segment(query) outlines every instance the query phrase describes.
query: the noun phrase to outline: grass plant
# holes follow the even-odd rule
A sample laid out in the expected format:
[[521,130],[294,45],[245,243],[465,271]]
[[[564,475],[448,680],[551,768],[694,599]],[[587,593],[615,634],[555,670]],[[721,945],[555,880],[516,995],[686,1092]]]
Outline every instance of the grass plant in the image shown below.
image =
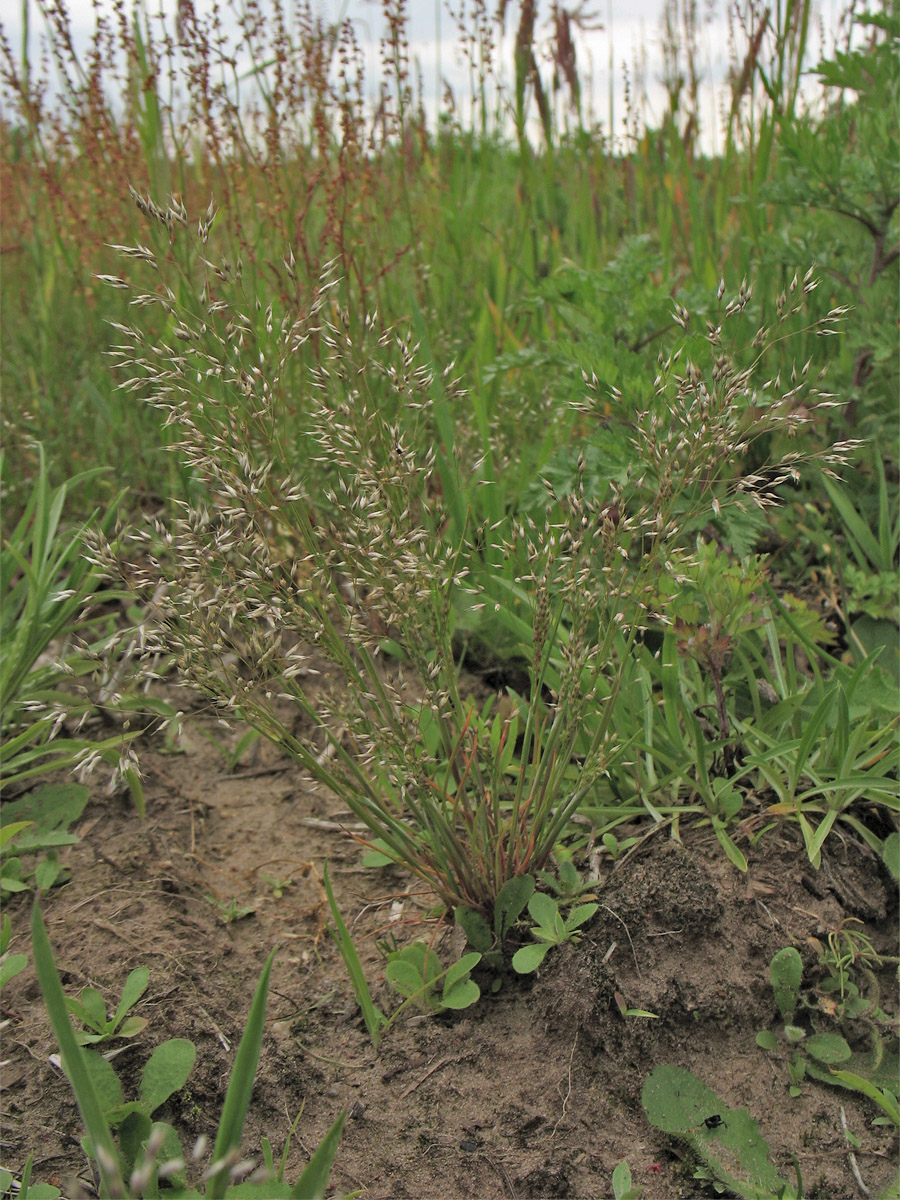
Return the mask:
[[[85,771],[101,760],[114,766],[115,774],[126,782],[142,815],[143,798],[137,761],[127,747],[137,734],[128,730],[102,740],[78,734],[95,707],[81,681],[97,671],[102,646],[111,625],[101,605],[121,598],[120,592],[103,588],[103,576],[83,555],[88,523],[67,531],[63,521],[69,493],[103,468],[97,468],[52,489],[42,446],[35,443],[31,451],[34,464],[33,485],[24,511],[0,549],[0,779],[4,787],[17,786],[56,769],[78,767]],[[113,526],[117,507],[112,503],[96,528],[110,532]],[[108,686],[106,700],[112,706],[116,698]],[[0,453],[0,477],[5,464]]]
[[79,819],[89,799],[89,787],[68,781],[56,784],[46,784],[33,790],[20,799],[4,801],[0,822],[0,897],[5,902],[13,895],[36,888],[43,892],[67,881],[70,875],[56,856],[62,847],[77,843],[79,837],[68,828]]
[[[682,344],[661,362],[650,402],[630,416],[624,435],[636,464],[625,486],[611,485],[611,504],[586,488],[583,456],[568,495],[549,487],[544,522],[500,518],[507,537],[454,521],[467,468],[458,449],[442,462],[422,434],[441,427],[440,389],[407,336],[370,320],[363,336],[352,336],[347,320],[330,318],[331,279],[323,280],[299,313],[255,304],[248,316],[217,294],[232,269],[210,257],[214,214],[208,209],[196,235],[201,284],[189,291],[192,272],[140,244],[121,253],[152,268],[158,283],[150,293],[118,274],[107,282],[168,316],[172,340],[151,343],[138,325],[116,325],[122,341],[113,351],[129,391],[143,391],[171,429],[174,449],[202,484],[204,500],[149,531],[125,532],[101,557],[158,615],[147,645],[177,661],[181,677],[295,757],[311,776],[344,799],[384,852],[426,882],[449,907],[466,906],[489,916],[506,881],[543,867],[572,817],[621,751],[614,716],[623,678],[647,615],[662,612],[667,578],[674,587],[693,569],[697,546],[685,534],[756,506],[763,510],[816,452],[793,450],[749,473],[739,466],[760,438],[799,433],[811,408],[832,402],[806,379],[808,364],[785,390],[776,376],[762,382],[768,346],[788,335],[816,284],[810,273],[781,296],[775,325],[757,329],[744,367],[737,338],[751,293],[746,283],[728,303],[718,287],[719,322],[694,334],[686,308],[675,310]],[[494,608],[527,661],[531,686],[506,715],[493,703],[478,707],[463,695],[452,640],[458,607]],[[308,413],[306,460],[291,464],[281,438],[287,399]],[[177,241],[188,236],[182,207],[135,198],[151,225]],[[290,394],[286,367],[313,340],[321,345],[305,396]],[[299,739],[278,713],[277,701],[288,698],[310,722],[320,742]],[[343,684],[314,701],[307,683],[319,655]],[[595,376],[586,376],[587,398],[577,406],[589,419],[606,410],[610,398]],[[232,352],[235,335],[254,366],[245,368]],[[502,574],[492,570],[489,549],[508,560]],[[400,665],[393,673],[380,665],[386,648]],[[824,457],[837,464],[849,447],[836,446]],[[826,330],[841,314],[836,309],[823,319]]]
[[[483,967],[500,968],[504,941],[531,901],[547,938],[572,935],[559,912],[582,890],[574,869],[550,873],[589,826],[613,858],[634,843],[634,825],[707,821],[732,864],[746,868],[746,844],[793,820],[815,866],[836,827],[864,840],[897,873],[896,608],[889,584],[898,567],[896,415],[897,220],[896,3],[873,3],[819,64],[820,97],[802,100],[813,12],[810,0],[733,8],[720,154],[703,152],[699,12],[693,0],[665,7],[667,109],[650,124],[633,71],[624,121],[594,123],[577,44],[584,11],[556,5],[545,45],[533,3],[519,5],[508,93],[501,84],[500,29],[481,3],[462,19],[472,96],[447,95],[435,129],[415,85],[404,4],[386,3],[377,104],[368,105],[364,50],[351,22],[327,23],[309,0],[227,1],[234,31],[187,2],[172,16],[97,1],[85,50],[61,0],[22,1],[22,46],[0,31],[0,177],[4,198],[0,379],[5,403],[0,587],[0,780],[18,790],[57,768],[112,766],[144,811],[130,731],[89,740],[101,646],[114,656],[103,571],[114,569],[144,606],[145,679],[170,668],[243,726],[228,766],[265,735],[365,823],[368,845],[424,882],[459,919]],[[39,911],[34,912],[35,962],[107,1195],[127,1195],[158,1175],[149,1111],[139,1119],[143,1143],[126,1165],[72,1035]],[[60,880],[53,798],[36,792],[3,825],[3,889],[10,893]],[[259,1049],[270,959],[262,975],[226,1102],[207,1195],[226,1194]],[[422,944],[393,960],[394,980],[410,1001],[470,1000],[466,960],[442,971]],[[340,946],[373,1041],[385,1030],[325,875]],[[291,1195],[322,1194],[341,1129],[337,1122]],[[728,1138],[680,1113],[676,1135],[700,1147]],[[493,662],[486,696],[464,674],[488,645]],[[98,684],[101,707],[118,702],[123,657]],[[765,1163],[756,1196],[783,1186]],[[147,698],[159,716],[179,718],[166,700]],[[47,854],[31,872],[21,848]]]
[[[263,291],[284,304],[297,299],[333,258],[340,262],[341,302],[355,328],[375,306],[393,317],[421,311],[436,362],[455,360],[477,377],[503,353],[541,344],[554,316],[529,298],[543,277],[551,287],[558,270],[601,271],[628,237],[651,238],[658,260],[651,277],[661,295],[709,295],[721,274],[739,279],[760,256],[757,225],[771,223],[774,240],[789,220],[788,210],[758,204],[759,188],[778,173],[781,134],[799,108],[797,84],[807,45],[809,3],[790,3],[770,23],[755,9],[734,26],[726,153],[710,160],[696,148],[701,115],[673,81],[672,97],[681,106],[615,154],[614,129],[580,123],[563,134],[558,120],[542,120],[543,147],[520,121],[513,147],[505,137],[503,92],[471,128],[449,114],[436,135],[425,128],[411,86],[403,12],[386,27],[384,92],[376,115],[366,111],[363,54],[349,22],[331,28],[306,1],[290,13],[279,1],[263,22],[252,6],[233,6],[230,24],[193,11],[174,22],[125,7],[112,16],[95,7],[92,39],[83,54],[66,8],[49,0],[35,11],[23,7],[23,45],[2,44],[2,79],[8,117],[0,163],[6,184],[4,301],[4,391],[7,422],[21,432],[43,430],[55,468],[72,476],[101,459],[114,469],[95,484],[107,498],[127,482],[144,503],[184,496],[191,483],[178,458],[163,454],[167,433],[151,411],[125,403],[108,388],[100,356],[108,344],[107,320],[128,320],[127,300],[94,281],[115,266],[108,242],[135,244],[145,232],[127,197],[129,184],[158,198],[173,192],[195,212],[217,195],[229,260],[241,264],[249,292]],[[517,36],[517,106],[533,110],[554,91],[541,72],[540,26],[523,18]],[[577,78],[577,25],[554,28],[549,49],[571,98],[585,93]],[[496,29],[484,13],[471,53],[480,73],[498,76]],[[783,285],[781,258],[762,281],[770,304]],[[688,41],[679,73],[695,81],[701,71]],[[819,247],[797,243],[794,262],[819,258]],[[61,406],[69,413],[65,439],[51,434]],[[493,487],[501,499],[507,482],[498,462]],[[488,415],[506,391],[500,374]],[[818,155],[800,147],[800,160],[811,167]],[[734,208],[731,198],[744,195],[752,202]],[[505,460],[518,461],[525,438]],[[878,148],[859,145],[861,160]]]

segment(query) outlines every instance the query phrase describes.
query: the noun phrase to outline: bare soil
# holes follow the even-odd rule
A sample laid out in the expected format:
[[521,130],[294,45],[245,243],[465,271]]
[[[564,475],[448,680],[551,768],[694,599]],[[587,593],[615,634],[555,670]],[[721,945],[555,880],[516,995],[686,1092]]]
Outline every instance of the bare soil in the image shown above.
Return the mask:
[[[779,1028],[767,968],[774,952],[796,944],[809,971],[818,961],[808,938],[822,938],[845,917],[859,917],[879,952],[897,953],[897,896],[881,865],[864,845],[840,832],[829,837],[821,871],[813,873],[790,824],[766,835],[757,847],[742,842],[751,866],[745,876],[730,865],[707,828],[665,829],[616,865],[607,859],[597,896],[602,905],[581,942],[550,953],[537,977],[506,977],[498,993],[454,1017],[401,1017],[375,1053],[363,1027],[347,974],[327,931],[328,910],[321,880],[326,857],[341,910],[351,927],[377,1003],[390,1012],[398,999],[386,986],[377,939],[434,937],[435,926],[422,923],[430,902],[397,869],[375,872],[361,867],[362,848],[342,831],[354,823],[336,799],[314,789],[295,765],[260,741],[233,773],[203,732],[229,737],[208,714],[191,720],[175,753],[159,739],[142,748],[148,817],[138,820],[127,798],[106,796],[100,779],[65,859],[72,880],[43,898],[43,910],[67,993],[92,983],[115,1005],[129,970],[149,966],[151,984],[137,1010],[150,1024],[115,1060],[127,1097],[136,1096],[140,1070],[156,1043],[179,1035],[197,1044],[197,1063],[186,1087],[155,1115],[174,1124],[187,1147],[201,1134],[213,1136],[237,1045],[264,959],[277,944],[264,1044],[243,1147],[253,1157],[266,1135],[279,1155],[292,1122],[302,1110],[285,1176],[293,1180],[341,1108],[350,1110],[331,1181],[335,1196],[359,1189],[370,1200],[598,1198],[612,1196],[611,1172],[625,1158],[646,1200],[716,1195],[685,1148],[648,1125],[640,1103],[641,1086],[656,1064],[675,1063],[695,1072],[730,1107],[747,1107],[757,1120],[783,1176],[792,1179],[791,1155],[801,1164],[807,1198],[863,1195],[851,1169],[841,1116],[860,1143],[854,1154],[860,1178],[873,1193],[896,1173],[897,1141],[890,1129],[872,1124],[875,1106],[847,1091],[811,1082],[792,1100],[784,1055],[766,1056],[754,1043],[758,1030]],[[96,1195],[73,1094],[50,1057],[56,1049],[31,965],[4,990],[2,1165],[18,1173],[33,1152],[35,1180],[55,1182],[67,1197]],[[14,950],[28,950],[29,897],[10,901]],[[896,973],[882,974],[882,1007],[897,1013]],[[250,907],[253,914],[227,924],[213,901]],[[621,1016],[615,994],[659,1019]],[[446,955],[460,946],[450,930],[437,934]],[[268,880],[291,881],[281,892]]]

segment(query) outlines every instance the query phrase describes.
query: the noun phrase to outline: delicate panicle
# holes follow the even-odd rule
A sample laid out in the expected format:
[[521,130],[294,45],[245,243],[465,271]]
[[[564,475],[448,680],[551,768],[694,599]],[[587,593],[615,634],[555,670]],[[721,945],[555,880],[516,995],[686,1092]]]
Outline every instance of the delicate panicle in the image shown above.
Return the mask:
[[[484,444],[476,468],[440,458],[432,436],[436,371],[409,335],[380,325],[374,311],[354,325],[332,298],[336,277],[331,267],[298,312],[256,301],[239,308],[240,270],[208,252],[213,205],[199,225],[197,260],[205,275],[193,308],[179,302],[158,260],[156,292],[136,297],[172,313],[171,344],[152,345],[138,330],[116,326],[128,345],[111,353],[128,375],[121,384],[164,412],[179,458],[193,471],[203,502],[182,504],[178,516],[120,536],[104,553],[136,591],[152,599],[153,628],[141,635],[141,654],[170,653],[184,679],[293,754],[313,778],[336,792],[395,856],[450,904],[465,903],[487,911],[508,874],[541,867],[570,817],[619,752],[611,705],[629,649],[647,622],[666,623],[658,609],[659,577],[687,579],[693,554],[684,526],[722,518],[726,507],[769,506],[807,458],[797,452],[745,474],[740,465],[758,438],[804,427],[819,402],[807,362],[792,373],[791,388],[782,394],[779,379],[756,380],[767,347],[803,303],[803,295],[786,302],[773,329],[759,329],[747,360],[734,354],[732,324],[746,319],[752,292],[746,281],[697,343],[688,309],[677,304],[673,319],[687,337],[659,366],[651,398],[639,406],[584,371],[586,415],[629,402],[633,460],[628,479],[601,499],[589,490],[586,456],[580,455],[566,491],[547,478],[545,518],[471,520],[455,532],[447,472],[488,478]],[[498,727],[461,695],[454,628],[460,612],[502,615],[507,605],[528,633],[530,693],[515,700],[524,743],[516,770],[499,766]],[[135,195],[148,220],[184,227],[183,207],[174,199],[164,208]],[[488,545],[503,552],[513,590],[484,571],[478,559]],[[277,708],[288,697],[316,733],[302,741]],[[286,385],[292,355],[311,342],[318,348],[312,367]],[[305,431],[292,462],[282,446],[286,411]],[[121,253],[138,265],[148,261],[142,246]],[[441,372],[443,387],[457,390],[450,365]],[[388,645],[403,665],[384,664]],[[494,465],[502,462],[502,448],[493,440]]]

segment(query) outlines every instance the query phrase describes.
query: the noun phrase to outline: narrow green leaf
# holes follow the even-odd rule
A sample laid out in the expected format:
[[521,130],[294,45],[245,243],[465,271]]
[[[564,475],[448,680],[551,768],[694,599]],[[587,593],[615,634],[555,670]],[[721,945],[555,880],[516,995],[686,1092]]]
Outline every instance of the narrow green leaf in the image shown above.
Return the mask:
[[810,861],[816,861],[826,838],[828,834],[831,830],[839,814],[838,811],[833,809],[827,813],[816,829],[808,847]]
[[108,1196],[123,1195],[125,1190],[112,1137],[104,1116],[103,1110],[71,1028],[61,984],[57,973],[49,940],[37,900],[33,908],[31,925],[34,963],[52,1027],[59,1046],[62,1060],[76,1096],[85,1126],[96,1154],[103,1193]]
[[900,1127],[900,1109],[893,1094],[884,1089],[878,1087],[864,1077],[850,1071],[831,1069],[831,1075],[844,1086],[867,1096],[882,1109],[895,1125]]
[[[213,1163],[219,1163],[233,1150],[239,1150],[241,1133],[249,1104],[258,1063],[263,1033],[269,978],[276,951],[273,950],[266,961],[251,1006],[247,1023],[239,1045],[225,1099],[213,1153]],[[222,1168],[210,1181],[207,1193],[211,1200],[222,1200],[228,1185],[228,1171]]]
[[117,1027],[123,1018],[143,994],[149,983],[149,969],[145,967],[140,967],[133,970],[129,975],[124,986],[120,1000],[113,1018],[113,1025]]
[[812,715],[806,719],[805,725],[791,770],[791,790],[792,794],[796,793],[799,781],[807,766],[807,762],[813,746],[819,737],[822,726],[834,702],[835,696],[835,689],[830,689],[818,704]]
[[844,525],[844,530],[861,570],[866,569],[868,565],[881,569],[882,557],[879,544],[868,525],[859,514],[846,492],[836,482],[823,475],[821,481],[840,516]]
[[712,824],[718,840],[729,860],[744,874],[748,869],[748,864],[745,856],[735,843],[728,833],[723,821],[716,817],[712,817]]
[[373,1044],[377,1049],[382,1027],[385,1023],[384,1014],[374,1005],[362,966],[346,925],[338,909],[331,886],[326,862],[323,869],[323,879],[327,897],[336,928],[335,938],[343,960],[349,972],[355,996],[362,1012],[365,1024]]
[[895,831],[889,834],[883,844],[882,857],[895,882],[900,884],[900,834]]
[[326,1191],[331,1171],[340,1141],[346,1114],[342,1112],[325,1135],[311,1158],[309,1163],[290,1193],[292,1200],[322,1200]]

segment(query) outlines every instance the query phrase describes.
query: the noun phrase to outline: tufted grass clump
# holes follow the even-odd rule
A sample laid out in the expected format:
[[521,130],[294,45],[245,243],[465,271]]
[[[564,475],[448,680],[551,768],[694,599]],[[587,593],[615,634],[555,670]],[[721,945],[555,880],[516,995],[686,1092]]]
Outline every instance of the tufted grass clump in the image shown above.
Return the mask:
[[[660,579],[680,576],[696,553],[696,529],[750,504],[765,508],[808,458],[797,436],[829,399],[799,369],[786,387],[776,378],[761,382],[767,349],[795,327],[815,282],[809,276],[782,297],[773,329],[758,329],[748,348],[738,341],[751,293],[746,285],[729,301],[699,335],[682,307],[674,315],[685,337],[642,397],[633,397],[628,433],[635,463],[628,482],[602,501],[586,487],[583,458],[565,496],[549,490],[544,522],[507,515],[492,529],[456,527],[448,516],[479,465],[462,460],[436,468],[433,397],[455,387],[450,366],[438,380],[407,336],[368,314],[362,334],[351,333],[327,273],[300,306],[280,313],[255,298],[240,311],[239,268],[217,257],[209,244],[215,217],[211,208],[191,236],[182,205],[135,197],[160,245],[119,248],[126,259],[153,272],[152,290],[144,291],[120,275],[107,278],[138,306],[157,306],[162,334],[155,342],[141,328],[120,324],[114,357],[128,388],[164,414],[176,454],[195,476],[197,502],[182,504],[180,516],[121,533],[99,553],[147,603],[147,650],[171,655],[183,680],[292,755],[311,777],[343,800],[387,857],[407,867],[446,904],[490,913],[504,882],[543,867],[566,826],[627,744],[630,731],[616,728],[616,699],[625,664],[648,620],[659,621]],[[528,665],[529,690],[477,701],[465,693],[452,640],[458,611],[506,605]],[[797,447],[747,473],[741,465],[754,446],[785,436]],[[485,539],[504,546],[506,574],[483,571]],[[606,411],[609,398],[588,374],[584,412]],[[289,365],[307,350],[310,364],[301,395]]]

